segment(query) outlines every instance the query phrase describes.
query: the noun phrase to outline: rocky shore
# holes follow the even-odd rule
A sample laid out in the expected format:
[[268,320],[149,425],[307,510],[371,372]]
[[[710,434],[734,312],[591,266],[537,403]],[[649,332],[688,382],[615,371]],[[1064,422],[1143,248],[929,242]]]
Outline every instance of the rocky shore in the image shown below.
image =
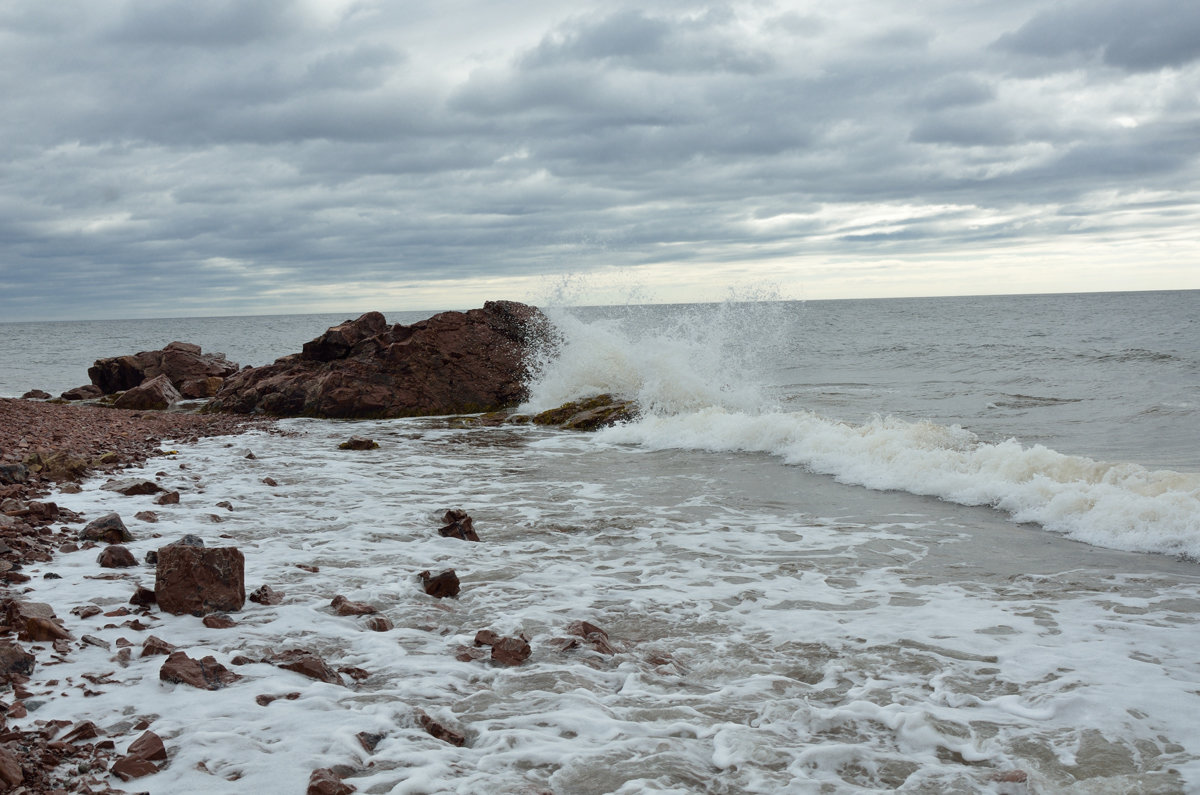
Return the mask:
[[144,768],[162,752],[161,742],[149,731],[121,755],[112,740],[97,740],[97,728],[86,721],[70,726],[50,724],[18,731],[6,724],[26,714],[22,699],[31,695],[22,687],[41,654],[69,655],[75,645],[88,641],[57,637],[54,606],[40,606],[22,599],[31,578],[21,570],[32,562],[49,562],[59,550],[77,542],[79,517],[45,498],[54,487],[62,491],[78,490],[80,480],[97,474],[115,473],[160,454],[163,440],[186,442],[205,437],[235,434],[272,424],[267,419],[172,412],[136,412],[93,405],[59,404],[34,400],[0,399],[0,598],[2,602],[0,633],[0,677],[8,692],[0,692],[0,792],[27,793],[80,792],[121,792],[106,785],[107,771],[119,776],[122,770]]

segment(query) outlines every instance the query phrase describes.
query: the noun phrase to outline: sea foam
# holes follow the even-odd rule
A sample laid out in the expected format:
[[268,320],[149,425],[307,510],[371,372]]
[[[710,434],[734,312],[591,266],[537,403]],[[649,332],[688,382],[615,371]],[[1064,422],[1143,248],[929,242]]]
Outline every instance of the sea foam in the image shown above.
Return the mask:
[[761,384],[771,378],[769,368],[786,366],[779,349],[743,333],[770,327],[781,318],[764,318],[765,310],[742,305],[691,316],[664,329],[607,319],[587,321],[561,311],[553,318],[562,335],[558,348],[540,361],[527,409],[541,409],[592,394],[610,392],[637,400],[644,414],[637,420],[601,432],[599,441],[664,449],[764,453],[846,483],[881,490],[899,490],[967,505],[986,505],[1008,513],[1015,522],[1031,522],[1089,544],[1127,551],[1161,553],[1200,559],[1200,475],[1064,454],[1039,444],[1027,445],[1016,439],[988,443],[964,427],[883,415],[861,423],[845,422],[806,410],[784,410]]

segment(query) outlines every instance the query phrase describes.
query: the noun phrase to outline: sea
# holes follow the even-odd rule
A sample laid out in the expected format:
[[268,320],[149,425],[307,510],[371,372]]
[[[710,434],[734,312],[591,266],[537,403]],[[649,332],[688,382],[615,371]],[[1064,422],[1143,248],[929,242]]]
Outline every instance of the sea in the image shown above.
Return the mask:
[[[90,518],[117,510],[133,532],[136,557],[189,533],[245,553],[247,591],[266,584],[285,595],[280,605],[247,603],[231,629],[207,629],[198,618],[154,613],[148,625],[68,611],[89,602],[111,611],[126,603],[135,583],[154,585],[151,566],[106,580],[91,550],[28,566],[31,599],[54,604],[70,633],[96,639],[37,668],[19,727],[40,720],[93,720],[122,751],[147,721],[171,754],[162,771],[124,786],[151,793],[303,793],[313,768],[333,768],[361,793],[1200,793],[1200,291],[1153,292],[827,301],[731,301],[717,304],[544,307],[558,333],[534,358],[526,414],[603,391],[638,400],[640,418],[590,434],[529,425],[478,426],[443,417],[375,421],[281,420],[281,432],[163,443],[163,454],[128,475],[152,478],[183,496],[171,507],[101,489],[102,477],[53,500]],[[0,324],[0,396],[80,386],[93,359],[189,341],[245,365],[268,364],[352,314]],[[243,679],[214,693],[159,681],[162,658],[137,656],[150,634],[228,666]],[[255,661],[286,648],[306,648],[365,678],[323,683]],[[455,658],[484,629],[528,639],[533,655],[518,667]],[[329,607],[335,594],[376,606],[396,627],[379,633]],[[459,597],[437,600],[422,591],[417,573],[453,568],[463,584]],[[470,513],[481,542],[442,538],[436,530],[450,507]],[[458,747],[424,732],[418,710],[466,736]],[[611,648],[570,635],[580,620],[604,630]],[[375,439],[378,450],[339,450],[352,434]],[[432,313],[385,312],[390,322],[410,323]]]

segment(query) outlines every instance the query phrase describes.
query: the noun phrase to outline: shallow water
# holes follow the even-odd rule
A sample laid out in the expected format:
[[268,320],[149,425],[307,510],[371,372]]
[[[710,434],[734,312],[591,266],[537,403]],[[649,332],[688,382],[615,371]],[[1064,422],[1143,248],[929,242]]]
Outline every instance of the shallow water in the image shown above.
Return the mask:
[[[90,514],[155,508],[158,524],[133,522],[136,556],[191,531],[218,545],[224,533],[246,553],[248,590],[266,582],[287,594],[278,608],[247,604],[234,630],[206,630],[197,618],[166,616],[144,633],[67,617],[70,631],[141,643],[149,633],[226,663],[234,656],[302,645],[373,675],[353,689],[320,683],[258,663],[240,668],[246,679],[215,694],[158,682],[159,658],[137,659],[120,669],[99,649],[84,647],[69,665],[39,668],[31,687],[44,702],[28,719],[90,718],[105,728],[147,715],[174,755],[167,770],[138,784],[149,792],[301,791],[311,768],[345,764],[360,792],[810,792],[1185,791],[1200,780],[1200,736],[1191,717],[1200,706],[1193,626],[1200,617],[1200,575],[1191,563],[1093,548],[1003,518],[992,510],[846,486],[759,455],[682,454],[599,442],[589,436],[526,427],[456,430],[435,419],[356,423],[288,421],[300,435],[203,440],[151,465],[165,485],[184,490],[180,506],[151,506],[149,497],[117,498],[93,485],[59,503]],[[78,552],[33,569],[36,597],[65,610],[81,601],[125,602],[133,582],[95,581],[94,552]],[[454,650],[484,628],[530,637],[534,657],[512,670],[454,660]],[[607,629],[619,652],[557,651],[550,644],[576,619]],[[377,634],[327,609],[334,593],[378,605],[398,628]],[[43,696],[47,681],[103,671],[122,683],[93,698]],[[464,583],[459,599],[437,601],[420,591],[415,573],[454,567]],[[440,513],[459,505],[475,516],[479,545],[436,536]],[[454,748],[415,729],[411,709],[422,708],[468,734],[467,747]],[[350,433],[375,437],[382,449],[355,453],[335,449]],[[373,754],[365,753],[353,735],[363,730],[388,734]],[[1015,768],[1031,774],[1026,791],[991,779]],[[259,708],[255,694],[302,693]],[[63,580],[41,580],[42,569],[62,573]]]

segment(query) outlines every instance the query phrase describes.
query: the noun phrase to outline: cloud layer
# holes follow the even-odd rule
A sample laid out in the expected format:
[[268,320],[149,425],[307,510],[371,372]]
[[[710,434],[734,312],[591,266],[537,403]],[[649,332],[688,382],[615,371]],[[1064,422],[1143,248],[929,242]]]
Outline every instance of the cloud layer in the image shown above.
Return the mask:
[[0,141],[0,320],[464,306],[493,295],[537,300],[540,286],[564,273],[620,273],[666,299],[709,298],[740,283],[769,279],[805,296],[1200,287],[1197,198],[1200,140],[1200,8],[1188,0],[1091,0],[1050,5],[1032,0],[927,0],[904,7],[868,0],[831,7],[793,3],[523,3],[282,0],[10,1],[0,8]]

